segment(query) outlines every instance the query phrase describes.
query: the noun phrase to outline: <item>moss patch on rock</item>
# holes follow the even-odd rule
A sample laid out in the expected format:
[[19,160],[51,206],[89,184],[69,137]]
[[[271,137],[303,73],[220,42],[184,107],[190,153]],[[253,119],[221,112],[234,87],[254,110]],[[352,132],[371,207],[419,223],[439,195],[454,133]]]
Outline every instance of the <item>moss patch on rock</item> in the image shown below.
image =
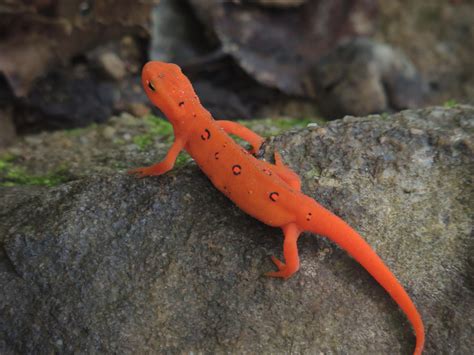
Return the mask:
[[15,156],[10,154],[6,154],[0,157],[0,186],[5,187],[24,185],[55,186],[59,184],[70,180],[67,167],[64,165],[63,167],[59,167],[53,172],[41,175],[36,175],[28,173],[25,168],[16,162],[15,161]]

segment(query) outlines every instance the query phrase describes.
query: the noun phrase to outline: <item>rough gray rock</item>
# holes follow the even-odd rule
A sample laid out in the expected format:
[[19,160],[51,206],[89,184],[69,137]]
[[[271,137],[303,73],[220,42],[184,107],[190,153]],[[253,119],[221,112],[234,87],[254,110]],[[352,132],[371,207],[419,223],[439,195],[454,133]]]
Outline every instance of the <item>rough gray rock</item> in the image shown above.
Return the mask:
[[[244,214],[222,195],[217,192],[195,166],[186,165],[160,177],[139,179],[121,174],[94,175],[53,188],[0,188],[0,353],[103,353],[167,353],[206,352],[296,353],[407,354],[413,350],[414,338],[408,322],[383,290],[357,263],[330,242],[309,234],[300,238],[301,271],[287,281],[264,278],[261,274],[274,269],[267,255],[281,255],[281,231],[263,225]],[[324,127],[312,127],[275,137],[266,147],[267,158],[275,148],[282,152],[285,161],[303,177],[303,189],[355,227],[377,251],[405,286],[423,316],[427,332],[427,353],[468,353],[474,346],[474,278],[474,241],[472,237],[474,108],[463,106],[450,109],[438,108],[403,112],[390,118],[377,116],[337,120]]]

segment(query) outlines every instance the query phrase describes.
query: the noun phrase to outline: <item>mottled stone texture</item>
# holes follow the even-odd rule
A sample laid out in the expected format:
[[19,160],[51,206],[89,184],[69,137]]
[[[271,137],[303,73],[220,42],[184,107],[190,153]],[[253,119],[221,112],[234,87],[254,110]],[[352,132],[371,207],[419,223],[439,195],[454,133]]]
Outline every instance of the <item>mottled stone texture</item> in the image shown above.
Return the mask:
[[[160,177],[137,179],[120,173],[95,175],[52,188],[18,187],[0,189],[0,353],[150,353],[225,352],[393,354],[409,354],[414,348],[414,337],[408,322],[383,290],[357,263],[327,240],[306,233],[300,240],[302,265],[299,273],[287,281],[264,278],[261,274],[274,269],[268,255],[281,255],[281,231],[267,227],[245,215],[214,189],[194,165],[187,165]],[[474,240],[472,236],[473,186],[473,141],[474,107],[459,106],[450,109],[436,108],[404,112],[387,117],[348,118],[276,137],[265,145],[267,157],[275,148],[282,152],[284,160],[302,176],[304,191],[345,219],[365,237],[400,279],[422,314],[427,330],[427,353],[467,353],[474,348],[474,278]]]

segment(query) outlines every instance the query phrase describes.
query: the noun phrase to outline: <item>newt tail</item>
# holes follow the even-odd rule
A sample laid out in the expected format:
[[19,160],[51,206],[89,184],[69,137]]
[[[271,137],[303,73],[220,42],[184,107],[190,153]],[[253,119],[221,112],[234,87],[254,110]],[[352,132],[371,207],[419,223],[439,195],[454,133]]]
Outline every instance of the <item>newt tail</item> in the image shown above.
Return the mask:
[[[284,164],[279,154],[275,152],[275,164],[256,159],[251,153],[257,152],[263,142],[262,137],[235,122],[214,120],[211,115],[201,104],[189,80],[176,65],[162,62],[149,62],[144,67],[142,73],[142,83],[147,96],[167,117],[173,126],[175,140],[163,161],[149,167],[135,169],[130,172],[141,177],[161,175],[172,169],[179,153],[183,149],[188,152],[217,189],[223,193],[245,212],[268,225],[281,228],[285,236],[283,246],[284,262],[272,257],[279,271],[269,272],[267,276],[287,278],[294,274],[299,268],[297,241],[302,231],[308,231],[322,235],[333,241],[346,251],[369,272],[390,295],[407,316],[413,327],[417,337],[415,354],[421,354],[425,338],[422,320],[415,306],[397,279],[364,239],[341,219],[324,208],[313,199],[301,192],[301,182],[299,176]],[[236,135],[253,146],[250,151],[245,150],[232,139],[229,134]]]
[[412,325],[416,335],[416,344],[414,352],[415,355],[421,354],[424,346],[425,338],[424,327],[421,317],[414,304],[403,287],[382,260],[362,237],[344,221],[320,205],[318,203],[318,221],[313,222],[307,226],[309,231],[326,237],[335,243],[343,249],[349,254],[371,274],[377,282],[381,285],[404,312]]

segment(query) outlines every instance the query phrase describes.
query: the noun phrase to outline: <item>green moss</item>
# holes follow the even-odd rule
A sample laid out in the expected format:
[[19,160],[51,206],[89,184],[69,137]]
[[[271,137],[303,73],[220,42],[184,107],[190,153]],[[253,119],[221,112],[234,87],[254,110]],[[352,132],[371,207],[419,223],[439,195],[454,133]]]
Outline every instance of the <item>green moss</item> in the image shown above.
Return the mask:
[[273,135],[277,135],[291,129],[300,129],[305,127],[311,123],[316,123],[321,124],[324,122],[321,120],[305,118],[296,119],[290,118],[283,118],[273,119],[267,118],[269,119],[261,119],[241,121],[236,121],[239,123],[248,128],[253,130],[264,137],[268,137]]
[[55,172],[45,175],[34,175],[27,173],[25,169],[13,163],[12,160],[6,159],[3,156],[0,160],[0,186],[5,187],[24,185],[31,185],[54,186],[70,180],[68,172],[65,167],[58,168]]
[[12,166],[12,160],[13,162],[15,158],[13,155],[9,154],[2,154],[4,155],[0,156],[0,174],[4,173],[8,169]]
[[446,108],[451,108],[455,107],[458,103],[453,99],[451,99],[446,101],[443,104],[443,106]]
[[134,137],[133,138],[133,143],[137,145],[138,146],[140,150],[144,150],[150,146],[153,142],[153,137],[149,134],[144,134],[142,135],[138,135]]
[[[290,129],[300,128],[304,128],[310,123],[321,123],[323,122],[313,119],[299,119],[282,118],[278,119],[261,119],[238,121],[237,122],[263,136],[264,137],[281,134],[281,133]],[[164,141],[169,143],[173,141],[174,135],[173,126],[167,121],[161,118],[151,115],[144,117],[147,127],[147,132],[143,134],[135,136],[133,139],[134,144],[136,144],[140,150],[145,150],[149,148],[157,138],[162,138]],[[232,136],[239,144],[243,144],[243,140],[233,135]],[[188,159],[182,158],[184,162],[190,160]]]
[[145,119],[150,128],[150,133],[157,135],[165,136],[169,136],[173,135],[173,128],[171,124],[167,121],[161,118],[152,115],[146,116]]
[[314,122],[314,120],[308,119],[277,119],[279,120],[275,120],[276,126],[277,127],[283,130],[286,130],[296,128],[303,128],[307,126],[310,123]]
[[10,153],[5,153],[0,156],[0,170],[2,165],[1,164],[7,164],[15,160],[16,158],[16,156]]
[[145,150],[150,147],[153,143],[158,137],[162,137],[165,142],[169,142],[173,141],[174,134],[172,125],[167,121],[158,117],[151,115],[144,117],[147,127],[147,132],[143,134],[135,136],[133,139],[134,144],[138,146],[140,150]]
[[0,171],[6,169],[8,167],[8,163],[6,161],[0,160]]
[[65,130],[64,133],[66,136],[73,137],[77,137],[82,135],[87,131],[95,129],[97,126],[96,122],[89,125],[90,126],[80,128],[76,128],[68,130]]
[[380,115],[381,119],[386,120],[390,118],[390,117],[389,113],[385,112],[382,112]]
[[175,163],[175,167],[177,167],[182,166],[191,161],[192,161],[192,158],[185,152],[181,152],[178,156]]

